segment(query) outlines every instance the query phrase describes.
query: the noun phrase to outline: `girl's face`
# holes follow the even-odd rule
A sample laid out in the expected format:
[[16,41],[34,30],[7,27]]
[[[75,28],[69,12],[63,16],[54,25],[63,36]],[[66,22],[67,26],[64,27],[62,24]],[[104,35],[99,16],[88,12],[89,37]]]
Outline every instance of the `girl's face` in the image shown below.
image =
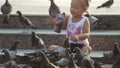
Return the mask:
[[70,11],[73,17],[75,17],[82,16],[86,10],[85,7],[81,1],[82,0],[72,0],[71,2],[71,6]]

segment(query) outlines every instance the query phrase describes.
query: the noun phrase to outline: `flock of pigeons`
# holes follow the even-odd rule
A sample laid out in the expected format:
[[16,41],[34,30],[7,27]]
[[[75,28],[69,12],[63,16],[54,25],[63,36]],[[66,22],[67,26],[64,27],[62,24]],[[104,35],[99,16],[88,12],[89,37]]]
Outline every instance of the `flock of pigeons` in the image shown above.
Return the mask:
[[[2,18],[3,16],[2,20],[2,23],[7,24],[9,23],[9,18],[11,14],[12,10],[12,5],[10,4],[8,0],[4,1],[6,2],[1,6]],[[22,12],[18,10],[18,11],[15,12],[19,15],[18,16],[19,20],[24,27],[24,28],[29,27],[33,29],[35,29],[36,28],[34,24],[26,17],[22,14]],[[26,31],[26,30],[25,29],[25,31]]]
[[[98,68],[102,68],[101,64],[98,63],[100,62],[96,62],[93,58],[87,59],[85,58],[81,52],[81,50],[77,47],[74,49],[75,53],[72,53],[69,48],[69,45],[68,40],[67,38],[64,42],[64,45],[61,45],[56,49],[52,52],[49,52],[43,40],[38,36],[37,36],[35,32],[32,32],[31,35],[31,45],[35,48],[36,52],[30,53],[28,53],[23,56],[17,55],[17,45],[21,42],[18,40],[16,40],[14,44],[9,48],[9,50],[4,49],[1,51],[5,54],[1,55],[0,56],[0,62],[2,62],[4,66],[4,68]],[[120,53],[119,44],[116,44],[114,47],[113,51],[109,54],[104,54],[104,57],[102,57],[103,61],[104,59],[105,58],[114,60],[112,67],[113,68],[120,68]],[[10,14],[12,11],[12,7],[10,3],[6,0],[5,4],[1,6],[1,10],[3,17],[3,21],[1,21],[5,24],[9,23],[9,18]],[[49,10],[49,12],[50,18],[54,18],[59,14],[61,13],[59,7],[55,4],[54,0],[50,0],[51,4]],[[28,26],[34,29],[35,27],[35,25],[26,17],[18,10],[16,13],[18,14],[19,20],[25,27]],[[110,8],[110,7],[113,3],[113,0],[110,0],[98,7],[97,8],[105,7]],[[98,20],[96,17],[92,17],[92,20],[94,21],[90,21],[94,24],[97,21],[95,20],[99,21]],[[21,66],[23,67],[18,66],[17,61],[18,63],[18,61],[25,65]],[[90,17],[89,13],[88,13],[84,16]],[[78,59],[82,59],[80,58],[84,59],[82,61],[78,61]],[[81,64],[79,64],[80,62]],[[78,66],[80,65],[80,67]]]
[[[3,48],[1,52],[4,53],[0,55],[0,63],[2,63],[4,67],[5,68],[103,68],[105,67],[101,67],[105,64],[108,64],[106,63],[108,60],[111,61],[112,67],[110,68],[120,68],[120,47],[119,43],[115,42],[115,44],[112,51],[108,53],[103,53],[103,57],[102,57],[97,60],[96,58],[88,56],[91,58],[86,58],[86,57],[82,52],[81,54],[81,50],[77,47],[74,49],[74,53],[72,53],[69,46],[68,39],[65,40],[63,45],[58,45],[60,46],[53,51],[51,53],[46,46],[43,40],[34,32],[32,32],[31,37],[31,45],[32,45],[34,49],[35,47],[35,52],[28,53],[24,53],[24,55],[18,55],[17,52],[17,48],[19,43],[21,43],[20,40],[16,40],[13,45],[9,48],[9,50]],[[21,66],[19,66],[19,64],[24,64]]]

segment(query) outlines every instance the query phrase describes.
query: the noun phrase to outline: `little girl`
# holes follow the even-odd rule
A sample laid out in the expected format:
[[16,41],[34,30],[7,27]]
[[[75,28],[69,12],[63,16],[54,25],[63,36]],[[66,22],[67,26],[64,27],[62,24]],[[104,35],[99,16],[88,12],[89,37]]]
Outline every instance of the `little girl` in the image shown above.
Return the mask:
[[[72,0],[71,2],[70,13],[71,11],[71,16],[66,17],[64,20],[64,22],[67,22],[68,23],[67,28],[67,33],[66,35],[68,39],[69,37],[69,42],[71,50],[72,50],[72,52],[75,47],[79,47],[81,50],[82,51],[84,52],[84,49],[86,52],[86,48],[90,53],[91,49],[91,46],[90,48],[88,39],[90,34],[90,24],[88,18],[83,15],[87,12],[87,11],[90,5],[90,2],[92,1],[88,0]],[[55,45],[49,47],[50,52],[51,51],[57,48],[57,46],[53,46]],[[53,21],[56,22],[57,18],[56,20]]]

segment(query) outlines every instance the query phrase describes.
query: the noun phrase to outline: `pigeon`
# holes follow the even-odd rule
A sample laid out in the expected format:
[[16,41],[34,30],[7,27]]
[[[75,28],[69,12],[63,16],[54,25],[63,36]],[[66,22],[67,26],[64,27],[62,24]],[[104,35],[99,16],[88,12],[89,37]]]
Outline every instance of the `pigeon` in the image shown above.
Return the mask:
[[113,63],[113,64],[111,68],[120,68],[120,53],[116,58],[115,62],[114,60]]
[[107,1],[101,5],[97,7],[97,9],[102,8],[104,7],[109,8],[113,5],[114,1],[115,0],[109,0]]
[[36,29],[35,25],[26,17],[21,13],[22,12],[18,10],[16,13],[18,14],[19,20],[24,27],[24,28],[29,27],[33,29]]
[[82,64],[84,64],[82,65],[86,68],[95,68],[93,64],[91,64],[90,60],[85,59]]
[[19,40],[15,40],[14,44],[10,47],[8,53],[9,51],[10,56],[12,59],[16,58],[17,50],[16,52],[17,47],[20,42]]
[[113,56],[112,60],[113,58],[113,63],[112,68],[120,68],[120,56],[119,43],[117,42],[116,41],[113,49]]
[[42,38],[38,37],[35,33],[36,32],[32,32],[31,39],[32,46],[36,48],[36,52],[38,50],[39,51],[43,51],[41,52],[47,53],[48,51],[47,47],[45,45],[44,40],[43,42]]
[[116,41],[113,47],[113,50],[111,52],[107,53],[103,53],[103,55],[105,59],[109,59],[110,60],[114,58],[120,54],[119,47],[119,43],[117,42]]
[[65,52],[66,55],[61,58],[60,60],[55,62],[56,64],[57,65],[61,67],[65,67],[68,66],[68,65],[70,62],[69,58],[70,56],[69,48],[67,48]]
[[101,63],[94,60],[93,59],[94,63],[93,66],[94,64],[94,68],[103,68]]
[[20,42],[20,40],[15,40],[14,44],[9,48],[9,51],[16,51],[17,47],[17,46]]
[[11,58],[9,52],[7,50],[3,49],[2,51],[5,55],[4,59],[5,57],[4,64],[4,68],[19,68],[15,61],[12,59]]
[[3,16],[3,20],[2,23],[7,24],[9,23],[9,18],[10,14],[12,11],[12,6],[9,2],[8,0],[6,0],[6,1],[1,7],[1,11]]
[[71,54],[69,58],[69,62],[70,61],[68,66],[66,67],[71,68],[79,68],[79,66],[77,66],[74,59],[73,60],[73,55]]
[[51,18],[55,18],[59,13],[60,15],[60,10],[58,6],[55,4],[54,0],[50,0],[51,4],[50,3],[49,14]]
[[38,52],[38,56],[41,56],[42,58],[41,62],[42,60],[42,62],[40,66],[40,68],[59,68],[59,67],[50,62],[45,53],[43,52]]
[[59,48],[57,48],[51,53],[50,54],[48,57],[49,57],[50,61],[54,61],[53,62],[58,60],[62,58],[61,57],[67,56],[66,55],[65,51],[66,53],[66,48],[69,48],[69,44],[68,39],[69,38],[65,39],[64,44],[59,46],[57,47]]
[[61,67],[70,68],[78,68],[78,67],[75,63],[74,58],[73,60],[73,55],[68,47],[67,49],[66,47],[66,53],[65,51],[66,55],[67,56],[65,56],[58,61],[54,62],[57,63],[55,64]]
[[21,68],[32,68],[32,66],[31,66],[27,64],[26,64]]
[[119,43],[115,42],[115,44],[113,50],[113,56],[118,55],[120,52],[119,47]]
[[66,56],[66,52],[65,54],[66,48],[62,46],[59,46],[58,48],[53,51],[54,52],[58,52],[59,53],[58,56],[62,57]]
[[98,18],[94,16],[89,14],[89,12],[86,12],[88,13],[83,16],[89,17],[88,18],[89,20],[91,25],[93,25],[99,23],[99,19]]
[[76,53],[74,59],[76,62],[76,64],[80,66],[82,63],[84,58],[81,51],[79,47],[75,47],[74,52]]

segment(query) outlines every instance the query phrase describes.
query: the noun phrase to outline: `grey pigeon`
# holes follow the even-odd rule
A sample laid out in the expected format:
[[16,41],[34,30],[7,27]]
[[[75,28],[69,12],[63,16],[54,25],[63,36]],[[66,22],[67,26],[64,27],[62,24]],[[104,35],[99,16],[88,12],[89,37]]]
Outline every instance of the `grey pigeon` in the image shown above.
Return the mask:
[[23,68],[31,68],[33,67],[27,64],[22,67]]
[[113,56],[112,60],[113,58],[113,63],[112,68],[120,68],[120,53],[119,44],[120,43],[116,42],[115,43],[113,51]]
[[17,50],[18,44],[21,42],[19,40],[15,40],[14,44],[9,48],[9,52],[10,56],[12,59],[16,58]]
[[91,64],[90,60],[86,59],[83,61],[83,66],[86,68],[95,68],[93,64]]
[[120,52],[119,47],[119,43],[117,42],[115,42],[113,50],[113,56],[118,55]]
[[38,52],[38,55],[42,57],[42,62],[40,66],[40,68],[60,68],[58,67],[49,61],[49,60],[44,52]]
[[6,1],[1,7],[1,11],[3,16],[3,20],[2,23],[7,24],[9,23],[9,18],[10,14],[12,11],[12,7],[8,0],[6,0]]
[[37,34],[36,36],[35,32],[32,32],[31,39],[32,46],[36,48],[38,50],[36,51],[41,51],[45,53],[49,52],[48,51],[45,45],[43,39],[42,41],[42,37],[41,39]]
[[69,62],[70,64],[69,56],[70,58],[70,53],[68,48],[66,48],[65,53],[67,55],[64,56],[59,60],[55,62],[57,65],[61,67],[61,66],[64,67],[68,66]]
[[21,11],[17,11],[16,13],[18,14],[19,20],[24,27],[24,28],[29,27],[33,29],[35,29],[36,28],[34,24],[26,17],[23,15]]
[[88,11],[86,15],[85,13],[86,18],[87,16],[91,25],[98,24],[99,23],[99,19],[98,18],[94,16],[89,14],[89,13]]
[[53,18],[57,16],[59,13],[60,15],[60,10],[58,6],[55,4],[54,0],[50,0],[51,4],[50,5],[49,11],[49,15]]
[[74,59],[73,60],[73,55],[71,54],[69,59],[70,61],[69,65],[66,67],[71,68],[79,68],[79,66],[77,66]]
[[70,39],[66,38],[63,45],[60,46],[52,52],[49,56],[50,59],[55,60],[60,58],[66,56],[66,54],[65,51],[66,53],[66,48],[69,48],[69,41],[68,40]]
[[74,59],[73,58],[73,54],[71,54],[71,52],[69,48],[66,48],[66,52],[65,50],[66,55],[67,56],[65,56],[58,61],[55,62],[58,66],[68,68],[78,68],[78,67],[75,63]]
[[9,48],[9,51],[16,51],[17,47],[17,46],[20,42],[20,40],[15,40],[14,44]]
[[3,49],[2,51],[5,55],[4,59],[5,57],[4,64],[4,68],[19,68],[15,61],[12,59],[11,58],[9,52],[7,50]]
[[107,1],[101,5],[97,7],[97,9],[107,7],[105,8],[109,8],[113,5],[114,1],[115,0],[109,0]]
[[76,53],[74,59],[75,60],[77,65],[81,65],[83,61],[84,57],[82,54],[82,53],[79,47],[75,47],[74,52]]

